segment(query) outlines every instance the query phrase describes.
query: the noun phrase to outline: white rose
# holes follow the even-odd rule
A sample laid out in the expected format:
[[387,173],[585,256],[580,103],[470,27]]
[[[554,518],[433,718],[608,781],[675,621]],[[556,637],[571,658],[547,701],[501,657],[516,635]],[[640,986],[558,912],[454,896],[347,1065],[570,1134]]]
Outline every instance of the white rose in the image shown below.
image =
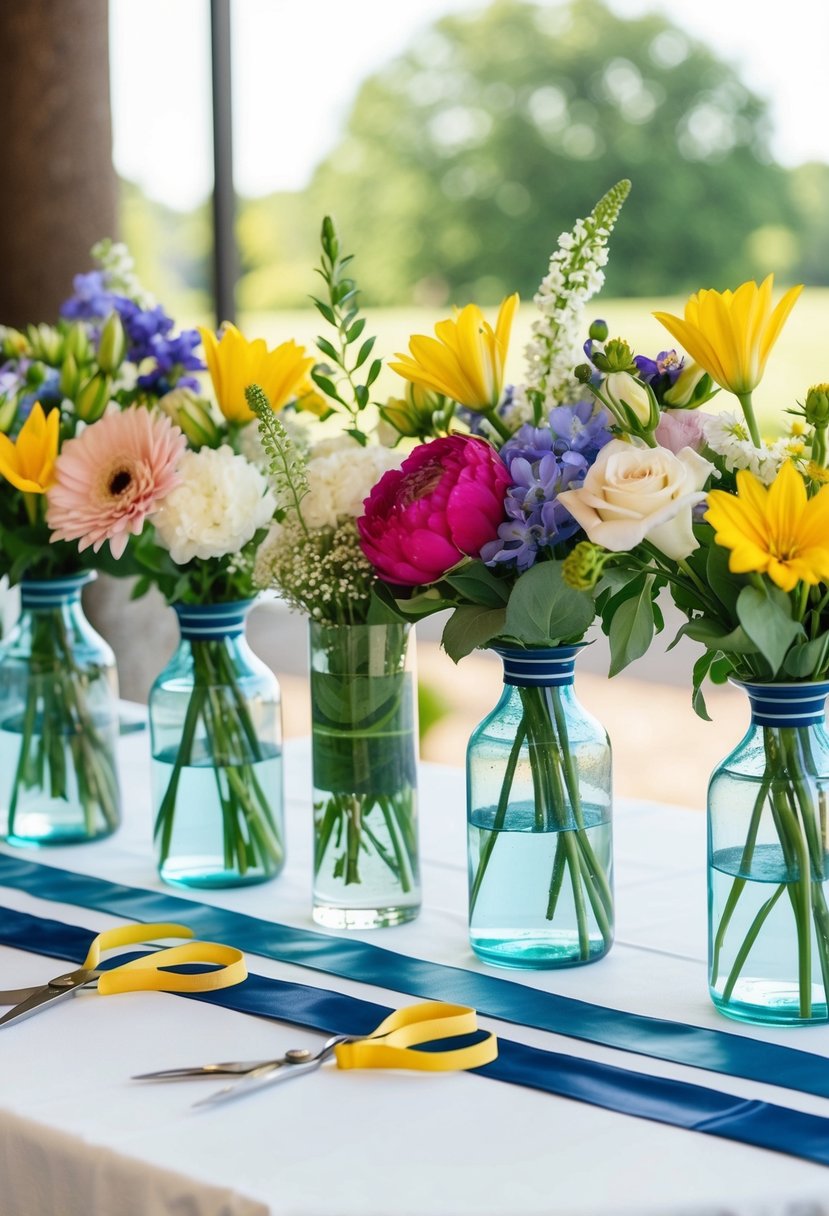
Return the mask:
[[590,540],[613,552],[630,550],[646,538],[670,559],[683,560],[699,546],[692,533],[692,507],[705,497],[702,489],[715,467],[687,446],[675,455],[666,449],[635,446],[622,440],[614,440],[601,449],[581,488],[560,493],[559,499],[582,527]]
[[606,376],[603,383],[603,388],[611,404],[615,406],[623,405],[628,407],[638,421],[644,426],[650,421],[652,407],[651,398],[646,386],[627,372],[613,372]]

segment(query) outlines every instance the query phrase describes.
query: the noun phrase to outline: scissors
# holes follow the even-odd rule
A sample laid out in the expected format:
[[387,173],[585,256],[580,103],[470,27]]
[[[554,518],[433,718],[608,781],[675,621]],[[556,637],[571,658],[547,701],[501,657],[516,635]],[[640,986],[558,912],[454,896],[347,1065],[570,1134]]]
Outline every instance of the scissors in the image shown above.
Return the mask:
[[337,1035],[329,1038],[315,1054],[305,1049],[290,1049],[283,1056],[270,1060],[230,1062],[168,1069],[139,1075],[134,1080],[171,1080],[230,1076],[243,1078],[197,1101],[194,1106],[212,1106],[252,1093],[261,1088],[313,1072],[333,1055],[340,1069],[388,1068],[424,1071],[458,1071],[480,1067],[497,1058],[497,1040],[491,1032],[472,1045],[429,1051],[412,1050],[418,1045],[441,1042],[478,1031],[476,1012],[471,1008],[437,1002],[424,1002],[398,1010],[385,1019],[374,1031],[362,1036]]
[[[126,925],[105,931],[95,937],[80,968],[58,976],[41,985],[0,993],[0,1005],[15,1005],[0,1020],[0,1027],[8,1026],[74,995],[83,988],[97,985],[97,991],[102,995],[141,990],[192,992],[223,988],[239,983],[247,977],[247,971],[242,953],[237,949],[215,943],[196,941],[183,945],[151,951],[130,961],[106,970],[98,970],[102,951],[118,947],[153,941],[158,938],[193,938],[193,931],[180,923]],[[218,969],[192,974],[180,974],[165,969],[183,963],[218,964]]]

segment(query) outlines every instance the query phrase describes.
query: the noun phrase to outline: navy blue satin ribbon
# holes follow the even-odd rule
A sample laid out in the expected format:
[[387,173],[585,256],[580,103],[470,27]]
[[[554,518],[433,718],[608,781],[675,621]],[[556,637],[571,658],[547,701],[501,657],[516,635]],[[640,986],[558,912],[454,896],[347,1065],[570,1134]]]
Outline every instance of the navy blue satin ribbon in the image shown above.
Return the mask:
[[[657,1077],[525,1045],[499,1037],[499,1054],[496,1060],[471,1074],[546,1092],[620,1113],[783,1153],[823,1165],[829,1165],[829,1119],[667,1078]],[[242,1012],[281,1021],[330,1034],[369,1034],[392,1009],[341,994],[252,974],[241,985],[202,994],[175,994]],[[82,961],[94,935],[92,931],[0,907],[0,943],[76,963]]]
[[402,955],[366,942],[285,926],[169,894],[129,887],[7,855],[0,855],[0,883],[39,897],[145,922],[184,921],[202,938],[222,942],[263,957],[422,998],[468,1005],[489,1017],[667,1061],[829,1098],[829,1061],[819,1055],[726,1032],[626,1012],[538,990],[485,973],[469,971]]

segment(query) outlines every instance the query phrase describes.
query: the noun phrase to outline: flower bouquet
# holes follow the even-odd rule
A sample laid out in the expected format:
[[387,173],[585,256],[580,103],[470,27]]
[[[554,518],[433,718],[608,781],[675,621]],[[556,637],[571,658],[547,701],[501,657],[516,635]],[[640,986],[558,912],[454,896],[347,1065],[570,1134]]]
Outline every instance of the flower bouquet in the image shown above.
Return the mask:
[[[102,269],[80,279],[81,293],[94,294],[106,274],[117,292],[91,325],[77,299],[71,302],[58,326],[30,325],[24,332],[0,326],[0,572],[21,588],[22,616],[0,651],[2,786],[0,790],[0,836],[15,843],[63,843],[88,840],[113,832],[121,818],[114,752],[118,729],[116,665],[111,650],[91,628],[80,609],[80,588],[94,576],[90,550],[67,529],[56,475],[82,431],[92,436],[106,408],[126,407],[139,397],[152,398],[165,378],[192,364],[192,337],[178,335],[153,343],[145,323],[149,314],[125,295],[134,281],[123,248],[104,243],[98,250]],[[124,493],[126,475],[116,448],[109,447],[106,461],[81,470],[102,507]],[[133,429],[141,425],[128,409],[115,423]],[[124,307],[111,306],[116,297]]]
[[420,907],[416,794],[417,729],[413,645],[411,627],[377,597],[377,579],[362,550],[355,520],[370,490],[384,472],[400,464],[400,456],[379,444],[365,422],[370,388],[380,370],[380,360],[369,361],[374,339],[362,337],[366,321],[358,315],[355,290],[332,223],[326,218],[322,230],[322,273],[328,296],[316,302],[335,338],[321,337],[317,343],[327,362],[314,367],[312,377],[326,405],[318,414],[337,417],[347,425],[305,452],[280,423],[256,385],[247,394],[257,414],[279,509],[277,520],[259,551],[255,577],[260,586],[277,588],[289,605],[308,614],[310,624],[314,815],[314,920],[340,929],[390,926],[414,918]]
[[[751,399],[773,346],[801,290],[793,287],[773,306],[771,276],[760,285],[748,281],[733,292],[700,291],[689,299],[684,317],[655,313],[695,362],[665,351],[655,361],[633,357],[625,342],[608,343],[582,370],[601,402],[612,409],[611,377],[622,378],[627,398],[649,403],[634,420],[617,412],[618,429],[630,438],[608,446],[581,488],[566,495],[567,504],[589,537],[568,571],[575,585],[594,587],[616,670],[645,651],[661,621],[653,596],[666,586],[686,620],[679,632],[705,647],[694,669],[694,706],[704,717],[703,680],[734,681],[746,691],[751,705],[750,731],[713,774],[709,788],[709,953],[711,997],[724,1014],[750,1022],[796,1024],[829,1018],[829,913],[826,890],[827,790],[829,783],[829,742],[823,704],[829,691],[829,496],[826,437],[829,426],[829,386],[815,385],[790,411],[788,433],[772,441],[761,439]],[[709,416],[694,408],[712,394],[712,382],[736,397],[740,409]]]
[[493,328],[474,304],[435,326],[435,337],[418,335],[391,366],[412,385],[405,398],[394,398],[381,413],[399,435],[424,441],[374,487],[358,524],[364,552],[380,578],[384,602],[407,620],[450,609],[442,645],[456,662],[476,648],[490,647],[504,659],[505,692],[496,708],[478,727],[468,749],[469,882],[470,935],[473,947],[482,958],[509,967],[550,967],[591,961],[607,952],[613,936],[610,757],[605,731],[578,705],[572,690],[574,661],[596,612],[591,596],[564,581],[564,562],[580,540],[579,525],[563,504],[568,489],[582,484],[611,440],[611,416],[573,379],[585,303],[602,284],[607,242],[630,186],[622,181],[604,196],[590,215],[561,237],[535,300],[541,314],[533,328],[526,385],[504,389],[504,368],[517,295],[504,300]]
[[[252,572],[254,552],[275,511],[265,478],[253,462],[235,450],[243,431],[237,379],[249,373],[237,365],[244,356],[253,370],[287,398],[305,380],[309,362],[291,342],[273,353],[231,331],[219,342],[204,334],[224,419],[198,392],[192,373],[204,367],[196,353],[201,338],[195,330],[173,336],[171,319],[141,293],[122,250],[106,246],[99,250],[100,269],[75,279],[75,293],[63,308],[75,334],[100,335],[94,408],[85,409],[91,393],[87,370],[77,371],[77,353],[65,354],[60,373],[64,393],[77,375],[84,426],[65,440],[51,470],[45,517],[46,536],[55,549],[70,546],[97,568],[113,574],[137,576],[134,595],[156,585],[177,611],[183,639],[168,669],[157,679],[150,701],[158,861],[163,878],[201,886],[256,881],[274,874],[282,865],[280,724],[278,687],[272,674],[248,651],[243,638],[245,612],[253,600]],[[120,365],[100,354],[113,331],[126,358]]]

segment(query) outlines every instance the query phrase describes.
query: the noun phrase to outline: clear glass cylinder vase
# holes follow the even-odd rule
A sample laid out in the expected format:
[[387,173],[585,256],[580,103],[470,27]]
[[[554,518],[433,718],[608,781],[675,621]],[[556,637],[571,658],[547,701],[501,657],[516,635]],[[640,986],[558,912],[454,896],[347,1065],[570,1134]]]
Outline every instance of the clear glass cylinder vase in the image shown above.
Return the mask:
[[803,684],[740,683],[751,703],[751,722],[745,738],[713,772],[708,791],[709,925],[709,983],[711,998],[719,1010],[730,1017],[755,1024],[795,1025],[826,1021],[829,1016],[829,898],[827,859],[827,819],[829,815],[829,740],[824,713],[829,681]]
[[174,604],[181,635],[176,652],[153,684],[149,697],[154,810],[154,837],[159,875],[170,884],[197,888],[233,887],[261,882],[276,876],[284,864],[282,744],[280,687],[274,674],[249,648],[244,635],[246,616],[254,600],[213,604]]
[[22,581],[20,620],[0,646],[0,838],[17,845],[58,845],[88,842],[111,834],[120,824],[121,809],[116,760],[118,732],[117,676],[113,652],[87,621],[81,605],[81,589],[95,576],[88,573],[54,579]]
[[329,626],[310,622],[314,824],[313,919],[318,923],[334,928],[365,929],[395,925],[414,919],[420,908],[416,774],[417,750],[417,719],[413,629],[407,624]]
[[614,920],[612,864],[612,805],[610,744],[603,728],[576,700],[573,685],[577,646],[533,650],[495,647],[504,664],[504,691],[495,709],[480,723],[471,737],[467,754],[467,790],[470,942],[477,956],[503,967],[543,969],[589,963],[602,957],[612,945]]

